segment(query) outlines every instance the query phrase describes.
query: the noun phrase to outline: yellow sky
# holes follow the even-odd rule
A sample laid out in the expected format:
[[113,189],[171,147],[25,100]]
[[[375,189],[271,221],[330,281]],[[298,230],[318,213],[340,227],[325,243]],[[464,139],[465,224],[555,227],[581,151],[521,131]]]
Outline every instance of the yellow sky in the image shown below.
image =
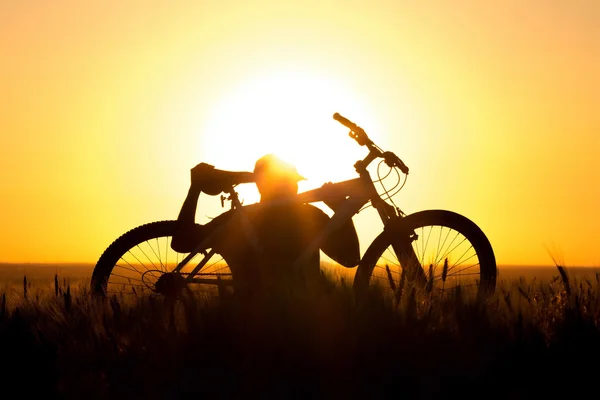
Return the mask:
[[[489,236],[500,264],[552,264],[545,247],[559,249],[567,265],[600,265],[600,187],[600,51],[600,3],[594,0],[552,1],[311,1],[0,1],[0,222],[0,262],[95,262],[107,245],[123,232],[146,222],[176,218],[189,184],[189,169],[202,160],[224,168],[252,170],[254,160],[274,146],[287,151],[307,178],[303,190],[333,180],[353,177],[352,163],[365,154],[330,117],[338,111],[364,127],[382,148],[395,151],[410,168],[409,180],[396,201],[406,213],[435,207],[460,212],[475,221]],[[367,211],[356,216],[364,250],[381,225]],[[217,198],[202,198],[197,221],[221,211]],[[300,139],[306,133],[315,147],[307,148]]]

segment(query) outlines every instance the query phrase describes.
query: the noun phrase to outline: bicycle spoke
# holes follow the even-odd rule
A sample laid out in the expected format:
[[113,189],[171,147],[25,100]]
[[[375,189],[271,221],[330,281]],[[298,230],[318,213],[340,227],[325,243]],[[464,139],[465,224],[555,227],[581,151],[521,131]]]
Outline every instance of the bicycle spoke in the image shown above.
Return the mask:
[[386,249],[386,251],[387,251],[394,257],[396,261],[391,260],[387,259],[386,260],[391,263],[396,264],[394,265],[400,266],[400,262],[397,257],[391,246]]
[[[481,275],[480,261],[476,249],[471,241],[460,231],[444,225],[434,223],[430,225],[426,224],[413,227],[417,239],[412,242],[412,249],[418,262],[424,277],[424,282],[417,284],[426,289],[425,293],[440,293],[453,290],[458,287],[467,289],[478,288]],[[390,244],[380,253],[378,261],[373,265],[370,277],[375,285],[381,288],[391,301],[395,301],[396,296],[399,289],[399,282],[405,269],[397,259],[393,246]]]
[[144,282],[140,279],[139,279],[128,277],[122,275],[116,274],[114,272],[110,275],[120,277],[126,279],[131,280],[129,279],[141,282]]
[[[99,275],[93,279],[105,279],[93,284],[94,290],[112,294],[129,295],[152,294],[160,296],[167,294],[170,289],[170,285],[177,285],[175,278],[165,278],[160,287],[161,293],[156,292],[156,284],[191,254],[171,251],[170,246],[172,238],[170,232],[174,232],[176,228],[174,221],[162,221],[141,226],[127,233],[127,237],[120,238],[107,249],[104,264],[96,267]],[[195,292],[200,292],[218,296],[222,290],[218,288],[222,277],[228,279],[230,283],[234,279],[231,271],[225,260],[213,252],[209,252],[208,259],[202,260],[206,253],[194,253],[186,265],[182,265],[180,272],[182,277],[189,275],[195,265],[203,265],[204,279],[200,282],[191,281],[187,288]],[[179,290],[176,286],[172,286],[175,291]]]
[[381,259],[382,259],[388,262],[389,263],[399,267],[401,267],[400,263],[399,262],[395,262],[391,260],[390,260],[387,258],[382,256]]
[[474,254],[464,260],[463,260],[459,263],[454,263],[453,266],[448,269],[448,273],[449,272],[455,268],[456,268],[460,265],[477,256],[475,252]]
[[[440,249],[443,248],[443,244],[441,248],[440,246],[441,242],[440,244],[442,234],[445,227],[443,226],[441,226],[440,229],[440,233],[438,237],[438,245],[436,251],[436,255],[440,253]],[[446,238],[444,241],[445,244],[445,241],[450,232],[450,230],[449,229],[447,235],[446,233]]]
[[213,271],[212,273],[216,273],[215,274],[219,272],[220,271],[225,270],[229,268],[227,265],[225,265],[220,268]]
[[[149,241],[147,242],[150,248],[153,252],[156,257],[157,257],[159,262],[160,262],[161,268],[162,271],[166,271],[166,267],[163,264],[160,249],[160,244],[158,238],[156,238],[156,246],[157,250],[156,252],[152,246],[151,246]],[[168,260],[165,254],[165,264]]]
[[130,283],[126,284],[115,282],[110,282],[110,281],[107,283],[112,283],[118,285],[128,286],[137,287],[146,287],[146,285],[138,284],[132,284]]
[[[453,273],[452,276],[453,276],[471,268],[476,267],[480,265],[479,263],[475,264],[474,264],[459,270]],[[465,275],[469,275],[467,274],[462,274]],[[478,274],[480,273],[475,273]]]
[[[429,240],[433,227],[430,227],[428,236],[424,246],[423,249],[421,261],[421,265],[424,265],[424,260],[426,252],[428,246]],[[425,227],[422,227],[422,231],[424,228]]]
[[[437,250],[436,254],[440,254],[441,251],[444,247],[449,236],[451,232],[451,229],[448,229],[448,231],[441,246],[438,246],[438,250]],[[440,257],[438,260],[436,257],[436,263],[439,263],[440,260],[445,258],[444,257]]]
[[124,266],[117,264],[115,264],[115,267],[117,267],[130,271],[138,273],[140,273],[140,271],[134,268],[128,268]]
[[218,263],[222,260],[222,258],[214,262],[207,267],[205,265],[205,268],[203,268],[204,269],[206,268],[207,269],[209,269],[214,265]]
[[[131,256],[137,260],[139,264],[143,266],[146,270],[147,272],[151,272],[150,271],[143,262],[139,260],[139,259],[136,255],[131,252],[131,250],[128,250],[128,253],[132,255]],[[127,264],[131,265],[130,263],[123,259]],[[139,247],[139,245],[138,245],[135,247]]]
[[[413,242],[413,251],[414,251],[417,258],[422,265],[422,261],[419,256],[421,253],[419,249],[419,239],[418,239]],[[423,233],[422,232],[423,228],[421,226],[421,236],[418,237],[421,238]],[[415,234],[417,233],[415,232],[414,232]]]
[[[450,250],[446,251],[440,258],[435,260],[435,263],[438,264],[442,261],[440,260],[446,259],[448,255],[449,254],[467,239],[465,238],[464,237],[463,241]],[[460,233],[458,231],[448,246],[448,248],[450,248]]]
[[[142,253],[148,260],[151,263],[155,270],[158,268],[156,266],[150,257],[148,257],[148,256],[144,250],[138,245],[139,246],[137,246]],[[148,243],[148,241],[145,242]]]
[[[121,259],[137,272],[141,276],[146,273],[145,272],[139,270],[126,260],[123,258],[121,258]],[[142,262],[138,260],[138,261],[146,270],[146,272],[150,272],[151,270],[148,269]],[[121,267],[125,269],[127,268]],[[118,265],[117,263],[115,266]],[[135,256],[134,257],[135,259]]]
[[[169,237],[167,237],[165,241],[165,259],[167,263],[168,261],[169,247]],[[165,270],[166,271],[168,271],[168,264]]]
[[[375,268],[377,268],[381,270],[386,271],[386,267],[388,267],[389,269],[389,265],[387,263],[385,267],[378,265],[375,266]],[[394,270],[392,270],[390,269],[390,272],[397,275],[401,275],[401,272]]]

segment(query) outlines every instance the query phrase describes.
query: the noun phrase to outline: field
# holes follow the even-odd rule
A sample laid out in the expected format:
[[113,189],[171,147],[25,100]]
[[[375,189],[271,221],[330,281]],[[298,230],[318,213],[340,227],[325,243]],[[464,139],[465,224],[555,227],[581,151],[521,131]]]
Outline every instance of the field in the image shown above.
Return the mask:
[[436,297],[417,291],[405,294],[397,306],[384,302],[375,291],[367,301],[358,305],[342,273],[327,265],[322,290],[312,298],[257,298],[250,302],[231,298],[218,302],[186,297],[175,303],[144,296],[96,301],[91,298],[87,287],[92,265],[0,265],[0,353],[2,357],[2,385],[5,392],[16,390],[21,396],[40,395],[50,398],[88,399],[99,398],[181,398],[191,396],[273,398],[439,398],[449,395],[471,398],[551,398],[574,396],[595,390],[600,352],[600,269],[564,267],[563,273],[555,267],[501,267],[497,291],[492,299],[482,305],[466,301],[459,292]]

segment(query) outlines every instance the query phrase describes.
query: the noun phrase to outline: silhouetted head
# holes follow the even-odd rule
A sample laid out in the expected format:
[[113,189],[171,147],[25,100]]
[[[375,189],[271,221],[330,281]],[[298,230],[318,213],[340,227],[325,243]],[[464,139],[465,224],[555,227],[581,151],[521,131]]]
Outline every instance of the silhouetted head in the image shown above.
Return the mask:
[[282,160],[274,154],[268,154],[258,159],[255,165],[254,171],[256,184],[261,195],[261,201],[270,200],[291,196],[297,194],[298,188],[298,181],[306,179],[299,174],[294,166]]

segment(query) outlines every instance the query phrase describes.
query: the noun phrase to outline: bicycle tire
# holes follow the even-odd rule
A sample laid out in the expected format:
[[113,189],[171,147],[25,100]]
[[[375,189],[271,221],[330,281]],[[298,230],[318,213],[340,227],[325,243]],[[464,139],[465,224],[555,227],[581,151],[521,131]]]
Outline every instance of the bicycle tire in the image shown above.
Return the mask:
[[[395,233],[400,232],[421,232],[419,239],[426,233],[427,243],[423,248],[422,255],[417,254],[420,246],[413,243],[412,247],[419,262],[417,274],[425,277],[426,286],[430,283],[429,290],[439,289],[439,284],[442,279],[442,290],[451,289],[445,287],[449,271],[452,272],[453,266],[449,266],[448,257],[441,257],[436,256],[432,259],[439,264],[444,259],[444,266],[438,278],[435,274],[439,269],[431,263],[428,269],[425,256],[432,230],[426,232],[425,227],[440,227],[440,238],[445,227],[448,231],[446,238],[454,231],[468,241],[473,249],[477,259],[468,262],[478,261],[472,265],[479,267],[477,272],[460,273],[472,267],[460,267],[457,271],[459,278],[459,283],[455,286],[460,286],[460,276],[472,278],[477,286],[477,295],[480,300],[487,298],[495,291],[497,272],[496,261],[492,246],[483,231],[471,220],[457,213],[444,210],[426,210],[411,214],[393,223],[395,229],[387,229],[375,238],[365,253],[358,266],[353,285],[357,297],[365,294],[370,286],[382,285],[381,281],[373,282],[376,268],[382,258],[386,261],[385,271],[383,281],[387,278],[389,284],[388,293],[394,294],[394,298],[397,302],[406,281],[402,281],[402,275],[406,276],[401,262],[396,259],[399,269],[398,275],[393,274],[389,265],[390,260],[382,255],[392,246]],[[438,239],[437,251],[445,248],[447,238],[441,247]],[[444,278],[444,269],[447,270]]]
[[[152,287],[164,273],[170,273],[169,269],[184,259],[188,253],[178,253],[170,248],[170,241],[176,229],[178,221],[158,221],[136,227],[122,235],[109,245],[100,257],[93,270],[91,281],[91,293],[103,296],[110,293],[124,293],[123,290],[110,290],[116,283],[109,280],[118,276],[120,280],[130,282],[121,284],[117,282],[115,286],[131,286],[132,292],[125,292],[136,295],[139,293],[136,287],[143,293],[148,291],[157,293],[157,289]],[[218,284],[221,277],[233,278],[231,271],[224,261],[220,265],[217,261],[211,265],[212,270],[200,270],[201,275],[207,279],[214,279],[214,285],[209,284],[196,286],[202,286],[205,292],[217,292],[222,289]],[[191,261],[199,261],[195,257],[202,257],[202,254],[197,254]],[[136,268],[138,262],[146,269]],[[144,264],[145,260],[139,258],[148,258],[148,265]],[[126,276],[120,274],[130,274],[133,276]],[[119,273],[114,272],[117,266]],[[208,286],[214,286],[211,290]],[[191,270],[191,266],[186,268]]]

